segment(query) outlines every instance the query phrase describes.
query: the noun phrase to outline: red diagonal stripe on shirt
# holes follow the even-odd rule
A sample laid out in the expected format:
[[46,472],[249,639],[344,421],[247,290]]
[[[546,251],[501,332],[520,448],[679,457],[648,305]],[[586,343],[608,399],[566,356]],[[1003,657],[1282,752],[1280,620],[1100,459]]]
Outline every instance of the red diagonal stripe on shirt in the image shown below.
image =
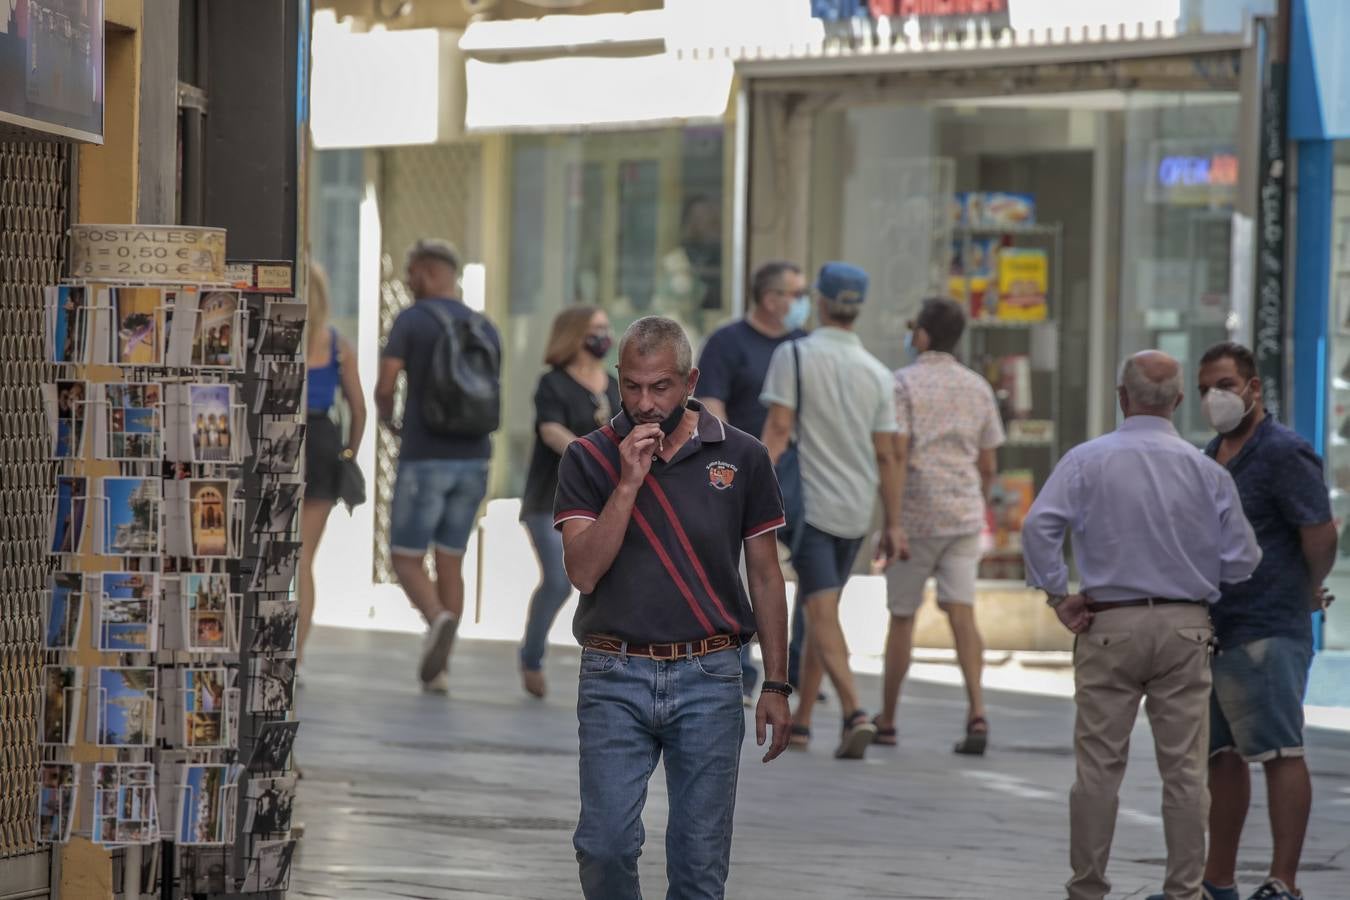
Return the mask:
[[[703,588],[722,619],[737,633],[741,630],[737,620],[730,615],[711,586],[701,561],[694,550],[686,532],[666,494],[654,477],[648,474],[643,481],[651,490],[675,531],[677,540],[689,559]],[[604,435],[617,445],[619,442],[613,429],[607,426],[601,430]]]
[[736,619],[727,611],[710,583],[700,559],[695,552],[684,528],[666,494],[654,477],[648,474],[644,483],[651,488],[659,504],[674,528],[678,541],[690,560],[702,586],[714,605],[718,613],[734,632],[739,633],[741,629]]
[[[692,612],[710,637],[716,633],[710,621],[699,606],[691,590],[674,565],[673,561],[662,545],[645,517],[635,504],[632,511],[633,518],[685,599]],[[577,440],[589,454],[598,461],[611,480],[617,485],[619,475],[604,454],[585,437]]]

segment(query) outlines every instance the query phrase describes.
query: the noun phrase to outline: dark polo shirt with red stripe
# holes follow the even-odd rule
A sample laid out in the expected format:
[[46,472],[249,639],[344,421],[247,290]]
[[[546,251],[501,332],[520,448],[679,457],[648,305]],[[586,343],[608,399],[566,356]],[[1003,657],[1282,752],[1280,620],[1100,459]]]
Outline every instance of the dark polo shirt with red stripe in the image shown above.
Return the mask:
[[[744,540],[782,528],[785,518],[778,484],[767,451],[756,438],[727,425],[690,400],[689,407],[700,414],[697,431],[668,463],[657,459],[639,491],[626,534],[614,562],[590,594],[583,594],[572,628],[579,642],[589,635],[610,635],[635,643],[691,641],[718,634],[736,634],[747,640],[755,633],[754,615],[739,570]],[[610,424],[571,443],[561,461],[555,507],[555,528],[570,519],[597,519],[616,486],[621,468],[618,445],[634,426],[622,411]]]

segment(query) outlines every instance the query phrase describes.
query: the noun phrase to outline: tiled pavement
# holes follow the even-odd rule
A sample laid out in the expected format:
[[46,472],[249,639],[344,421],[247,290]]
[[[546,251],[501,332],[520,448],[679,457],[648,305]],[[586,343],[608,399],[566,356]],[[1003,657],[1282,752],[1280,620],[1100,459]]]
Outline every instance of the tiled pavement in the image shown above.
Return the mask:
[[[512,646],[465,640],[455,651],[450,698],[421,695],[411,679],[419,642],[415,636],[318,629],[311,640],[300,697],[299,763],[304,770],[297,816],[306,825],[289,896],[346,900],[377,898],[574,898],[579,896],[570,839],[576,813],[574,686],[577,653],[553,650],[548,665],[552,695],[542,704],[520,692]],[[1010,693],[991,695],[992,747],[985,759],[956,758],[949,749],[963,719],[963,704],[956,688],[918,683],[909,686],[902,708],[902,747],[872,749],[863,764],[835,762],[829,756],[834,706],[822,707],[817,747],[764,766],[747,739],[739,795],[729,897],[738,900],[817,898],[1063,898],[1067,851],[1066,795],[1072,776],[1070,701]],[[1350,734],[1310,732],[1316,799],[1302,883],[1309,900],[1345,900],[1350,890]],[[1149,737],[1142,714],[1124,790],[1111,871],[1118,898],[1147,896],[1161,881],[1160,797]],[[665,793],[658,771],[647,808],[648,844],[641,863],[648,897],[663,896]],[[1254,890],[1270,854],[1262,790],[1258,788],[1242,862],[1244,886]],[[863,676],[864,698],[876,697],[877,679]]]

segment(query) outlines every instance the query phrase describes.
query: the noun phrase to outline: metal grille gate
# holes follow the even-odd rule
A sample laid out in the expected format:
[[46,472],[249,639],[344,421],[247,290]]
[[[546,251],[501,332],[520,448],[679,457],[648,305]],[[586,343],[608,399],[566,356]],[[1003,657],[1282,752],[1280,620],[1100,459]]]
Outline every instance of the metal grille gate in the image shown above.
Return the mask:
[[41,706],[42,629],[42,597],[51,563],[45,551],[53,481],[40,388],[45,374],[43,286],[56,283],[64,271],[70,204],[71,149],[62,143],[35,142],[0,142],[0,373],[0,533],[0,897],[15,882],[6,874],[46,852],[35,843],[38,720]]
[[[480,228],[481,150],[475,142],[380,151],[379,180],[382,240],[380,335],[382,343],[399,311],[412,302],[403,282],[405,253],[418,238],[437,237],[453,241],[465,262],[481,258],[478,237]],[[373,580],[377,583],[395,582],[389,555],[389,509],[397,466],[397,444],[383,427],[377,427]]]

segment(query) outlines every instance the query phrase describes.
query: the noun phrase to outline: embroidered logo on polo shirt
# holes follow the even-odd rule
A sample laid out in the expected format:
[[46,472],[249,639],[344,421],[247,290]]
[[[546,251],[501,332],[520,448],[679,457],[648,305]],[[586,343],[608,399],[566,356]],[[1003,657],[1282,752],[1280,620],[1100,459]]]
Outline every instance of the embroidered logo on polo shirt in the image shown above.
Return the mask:
[[737,471],[737,467],[731,463],[719,460],[711,462],[707,466],[709,485],[718,490],[725,490],[732,487]]

